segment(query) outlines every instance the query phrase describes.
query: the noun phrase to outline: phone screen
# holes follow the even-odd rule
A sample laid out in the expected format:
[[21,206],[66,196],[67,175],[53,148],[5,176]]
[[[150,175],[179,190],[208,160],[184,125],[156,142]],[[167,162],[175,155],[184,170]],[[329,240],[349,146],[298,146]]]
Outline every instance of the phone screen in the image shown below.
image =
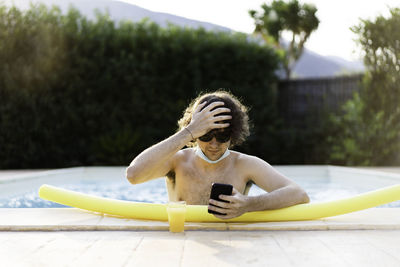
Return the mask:
[[[210,199],[212,199],[224,202],[229,202],[219,198],[219,195],[232,195],[233,186],[229,184],[215,183],[213,183],[212,186],[210,197]],[[208,213],[222,215],[226,215],[226,214],[213,211],[208,209]]]

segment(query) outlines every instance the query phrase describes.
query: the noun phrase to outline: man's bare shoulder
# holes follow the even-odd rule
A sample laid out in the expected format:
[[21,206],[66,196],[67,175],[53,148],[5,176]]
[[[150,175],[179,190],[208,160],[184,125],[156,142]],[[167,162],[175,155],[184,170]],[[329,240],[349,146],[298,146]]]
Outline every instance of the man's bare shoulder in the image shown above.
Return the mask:
[[246,154],[237,152],[236,151],[237,155],[236,165],[238,169],[240,169],[243,173],[243,175],[248,176],[253,178],[251,179],[256,179],[256,177],[265,177],[273,175],[276,171],[274,169],[269,163],[262,159],[256,156]]
[[231,151],[231,152],[235,159],[235,164],[240,167],[246,168],[250,168],[261,164],[266,163],[266,162],[259,158],[255,156],[235,151]]
[[194,154],[194,149],[192,148],[184,148],[186,149],[182,149],[175,153],[174,157],[174,161],[177,162],[181,162],[189,160]]

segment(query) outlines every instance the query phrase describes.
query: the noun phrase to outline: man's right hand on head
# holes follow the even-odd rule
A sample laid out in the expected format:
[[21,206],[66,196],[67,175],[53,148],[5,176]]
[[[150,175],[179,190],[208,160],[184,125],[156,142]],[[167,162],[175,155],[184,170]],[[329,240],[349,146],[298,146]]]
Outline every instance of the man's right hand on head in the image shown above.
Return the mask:
[[205,134],[213,129],[220,129],[224,128],[229,127],[230,123],[220,123],[223,121],[232,119],[232,115],[225,115],[217,116],[218,114],[230,112],[231,111],[229,108],[223,107],[225,102],[220,101],[214,102],[206,106],[207,102],[205,101],[197,106],[192,116],[190,124],[187,127],[193,135],[195,139]]

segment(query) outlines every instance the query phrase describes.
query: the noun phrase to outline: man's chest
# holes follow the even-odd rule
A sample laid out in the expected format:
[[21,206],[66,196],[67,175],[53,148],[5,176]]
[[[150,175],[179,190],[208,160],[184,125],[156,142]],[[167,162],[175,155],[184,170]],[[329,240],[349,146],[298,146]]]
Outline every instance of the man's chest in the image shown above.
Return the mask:
[[247,182],[245,177],[237,170],[233,167],[229,167],[211,170],[200,169],[193,166],[181,166],[175,170],[175,183],[174,190],[177,198],[185,201],[189,204],[198,204],[207,205],[209,199],[212,183],[222,183],[231,184],[240,192],[244,191]]

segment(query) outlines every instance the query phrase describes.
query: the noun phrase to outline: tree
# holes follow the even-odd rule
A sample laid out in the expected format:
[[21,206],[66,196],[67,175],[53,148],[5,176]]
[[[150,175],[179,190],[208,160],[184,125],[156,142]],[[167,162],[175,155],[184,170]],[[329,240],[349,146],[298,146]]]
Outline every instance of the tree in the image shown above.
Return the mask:
[[361,20],[360,24],[351,28],[358,36],[358,42],[362,47],[364,55],[364,64],[368,67],[361,93],[345,105],[346,116],[336,117],[340,130],[335,138],[336,142],[333,147],[332,159],[344,164],[361,165],[400,165],[400,53],[400,8],[395,8],[390,10],[391,17],[378,16],[375,20]]
[[[267,43],[272,43],[284,52],[283,59],[283,67],[285,71],[287,80],[291,77],[292,70],[303,52],[304,45],[312,32],[318,28],[319,20],[316,15],[317,10],[315,6],[311,4],[305,4],[301,5],[297,0],[292,0],[287,3],[281,0],[274,0],[271,5],[264,4],[261,6],[263,10],[261,13],[254,10],[249,11],[250,16],[255,20],[255,28],[254,33],[260,34]],[[289,45],[282,45],[281,38],[283,31],[289,31],[292,37]]]
[[364,62],[371,77],[371,81],[370,85],[366,90],[369,92],[363,96],[367,102],[370,111],[375,113],[382,110],[389,114],[393,114],[399,106],[400,96],[400,8],[395,8],[390,10],[391,17],[378,16],[375,21],[361,20],[361,24],[350,29],[359,36],[358,43],[362,47],[364,54]]

